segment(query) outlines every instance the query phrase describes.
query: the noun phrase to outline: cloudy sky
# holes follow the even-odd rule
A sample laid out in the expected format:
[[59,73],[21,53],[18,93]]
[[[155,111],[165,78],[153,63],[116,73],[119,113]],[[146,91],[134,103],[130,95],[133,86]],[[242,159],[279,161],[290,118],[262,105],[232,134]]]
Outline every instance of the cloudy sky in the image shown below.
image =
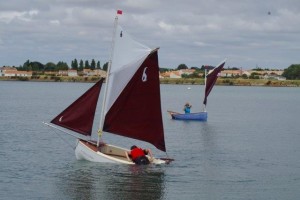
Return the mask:
[[42,63],[64,61],[70,65],[74,58],[85,60],[100,60],[102,66],[109,58],[113,24],[116,10],[120,9],[124,12],[119,18],[120,25],[138,41],[152,48],[159,47],[159,59],[160,67],[176,68],[179,64],[184,63],[189,67],[207,65],[216,65],[226,58],[226,67],[241,67],[245,69],[261,68],[284,69],[291,65],[300,63],[300,0],[294,0],[161,0],[121,0],[117,1],[109,0],[10,0],[8,1],[0,1],[0,66],[21,66],[26,60],[37,61]]

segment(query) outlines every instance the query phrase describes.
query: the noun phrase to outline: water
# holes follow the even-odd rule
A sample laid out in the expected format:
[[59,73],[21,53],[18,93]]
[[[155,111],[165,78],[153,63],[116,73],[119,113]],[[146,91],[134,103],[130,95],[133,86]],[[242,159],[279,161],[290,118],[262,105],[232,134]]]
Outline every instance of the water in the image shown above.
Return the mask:
[[[208,122],[198,122],[172,121],[166,110],[182,111],[184,103],[188,101],[193,105],[192,111],[199,111],[201,107],[203,86],[168,85],[161,85],[163,115],[166,145],[169,156],[176,160],[169,165],[161,166],[130,166],[94,163],[76,160],[74,154],[75,140],[69,136],[56,132],[40,122],[44,121],[48,122],[93,84],[87,83],[46,83],[24,82],[2,82],[0,84],[0,135],[0,199],[137,199],[262,199],[298,199],[300,195],[300,149],[299,112],[300,88],[237,87],[216,86],[208,99]],[[166,155],[148,144],[127,139],[118,136],[104,135],[106,141],[128,147],[132,144],[136,144],[151,148],[158,157]],[[95,123],[95,131],[98,123]]]

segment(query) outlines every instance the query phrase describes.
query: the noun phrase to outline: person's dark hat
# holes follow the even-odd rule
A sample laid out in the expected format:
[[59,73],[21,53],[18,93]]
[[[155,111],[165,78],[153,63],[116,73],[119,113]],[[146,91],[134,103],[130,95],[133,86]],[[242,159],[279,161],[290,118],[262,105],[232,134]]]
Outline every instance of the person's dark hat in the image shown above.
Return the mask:
[[131,145],[131,150],[137,148],[137,146],[133,145],[132,147]]

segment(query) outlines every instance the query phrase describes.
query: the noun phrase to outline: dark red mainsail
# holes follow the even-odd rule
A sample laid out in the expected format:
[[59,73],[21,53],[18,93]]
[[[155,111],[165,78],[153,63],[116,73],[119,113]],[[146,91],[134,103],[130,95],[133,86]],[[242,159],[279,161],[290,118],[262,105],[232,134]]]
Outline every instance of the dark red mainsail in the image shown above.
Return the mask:
[[83,135],[90,136],[92,133],[92,129],[95,113],[100,92],[103,81],[103,78],[102,78],[80,97],[62,112],[50,122],[59,126],[63,127],[81,134]]
[[212,89],[215,84],[218,77],[218,75],[221,71],[223,68],[225,64],[225,62],[222,63],[211,71],[206,77],[206,82],[205,95],[203,103],[205,106],[207,103],[207,98]]
[[149,142],[162,151],[166,151],[164,137],[163,124],[161,110],[159,75],[158,59],[157,50],[155,51],[148,55],[148,56],[137,70],[133,76],[107,113],[104,122],[103,131],[136,139]]

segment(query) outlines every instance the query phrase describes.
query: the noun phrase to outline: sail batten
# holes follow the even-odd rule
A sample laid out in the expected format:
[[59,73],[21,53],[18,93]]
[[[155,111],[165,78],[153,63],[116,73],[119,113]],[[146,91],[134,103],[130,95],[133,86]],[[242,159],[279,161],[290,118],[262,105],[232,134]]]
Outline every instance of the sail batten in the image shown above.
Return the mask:
[[95,113],[100,92],[103,81],[103,77],[87,91],[81,96],[62,112],[50,122],[56,125],[73,131],[86,136],[91,136]]

